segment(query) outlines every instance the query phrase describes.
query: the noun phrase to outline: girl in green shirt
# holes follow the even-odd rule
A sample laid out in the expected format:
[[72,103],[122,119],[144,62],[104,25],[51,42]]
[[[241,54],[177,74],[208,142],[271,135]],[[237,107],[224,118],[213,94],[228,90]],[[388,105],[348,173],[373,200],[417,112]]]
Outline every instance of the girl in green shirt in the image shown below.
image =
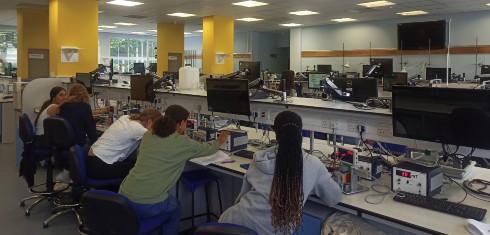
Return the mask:
[[170,189],[177,181],[183,171],[186,161],[190,159],[210,155],[218,151],[220,145],[225,142],[228,136],[228,132],[221,132],[217,140],[204,143],[197,142],[184,135],[189,114],[187,110],[181,106],[177,105],[171,105],[166,110],[164,116],[157,119],[153,125],[153,131],[146,132],[143,136],[135,166],[131,170],[121,185],[119,193],[127,197],[136,204],[135,208],[143,219],[166,213],[172,213],[171,220],[163,225],[161,231],[166,235],[178,234],[181,211],[181,207],[178,199],[168,193]]

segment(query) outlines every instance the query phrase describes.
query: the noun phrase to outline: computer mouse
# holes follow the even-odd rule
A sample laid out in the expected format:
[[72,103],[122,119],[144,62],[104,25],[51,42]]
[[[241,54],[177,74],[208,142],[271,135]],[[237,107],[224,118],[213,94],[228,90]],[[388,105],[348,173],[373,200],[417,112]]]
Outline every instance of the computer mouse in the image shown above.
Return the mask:
[[469,232],[474,235],[490,235],[490,224],[488,224],[482,223],[473,219],[466,219],[467,223],[466,226]]

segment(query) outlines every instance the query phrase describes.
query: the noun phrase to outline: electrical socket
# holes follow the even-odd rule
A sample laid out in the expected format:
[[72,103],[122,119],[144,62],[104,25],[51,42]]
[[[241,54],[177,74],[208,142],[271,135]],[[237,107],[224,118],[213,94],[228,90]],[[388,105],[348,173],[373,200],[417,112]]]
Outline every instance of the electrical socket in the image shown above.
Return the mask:
[[366,124],[361,121],[349,120],[347,123],[347,131],[352,132],[359,133],[358,126],[361,126],[359,125],[366,127]]
[[332,120],[330,123],[330,128],[334,129],[338,129],[338,122],[336,120]]
[[377,128],[377,135],[380,136],[392,137],[393,136],[392,129],[392,125],[383,124],[379,124]]
[[325,120],[321,120],[321,127],[324,128],[330,128],[330,119],[323,119]]

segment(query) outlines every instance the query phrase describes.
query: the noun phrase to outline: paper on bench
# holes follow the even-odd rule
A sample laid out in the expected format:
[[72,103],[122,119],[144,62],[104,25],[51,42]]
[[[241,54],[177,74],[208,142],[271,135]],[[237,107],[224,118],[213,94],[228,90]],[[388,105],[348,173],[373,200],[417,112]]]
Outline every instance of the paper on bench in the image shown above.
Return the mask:
[[224,152],[220,150],[214,154],[208,156],[197,158],[191,159],[190,161],[195,163],[198,164],[203,165],[205,166],[210,164],[213,163],[219,162],[230,159],[229,155]]

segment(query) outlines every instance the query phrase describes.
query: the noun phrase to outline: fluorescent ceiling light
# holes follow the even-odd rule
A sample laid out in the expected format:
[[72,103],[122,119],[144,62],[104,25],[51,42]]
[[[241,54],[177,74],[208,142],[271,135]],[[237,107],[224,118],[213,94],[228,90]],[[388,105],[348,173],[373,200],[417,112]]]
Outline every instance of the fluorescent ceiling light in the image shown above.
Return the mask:
[[125,6],[135,6],[144,4],[140,2],[139,2],[124,0],[115,0],[107,2],[109,4]]
[[189,35],[193,33],[188,32],[184,32],[184,35]]
[[115,25],[130,26],[134,26],[138,24],[130,23],[123,22],[119,22],[118,23],[114,23]]
[[337,19],[333,19],[330,21],[341,22],[348,22],[357,21],[357,19],[347,18],[341,18]]
[[279,24],[282,26],[291,27],[295,27],[300,26],[303,24],[291,23],[288,23],[284,24]]
[[[99,28],[98,31],[103,31],[103,29],[101,28]],[[2,35],[1,33],[0,35]]]
[[254,7],[268,5],[268,3],[261,2],[250,0],[246,1],[245,1],[234,3],[232,4],[235,5],[247,7]]
[[106,12],[104,11],[98,11],[99,14],[102,13]]
[[253,18],[249,17],[245,17],[247,18],[235,19],[239,21],[244,21],[249,22],[260,21],[264,19]]
[[147,33],[143,32],[130,32],[133,34],[143,35],[147,35]]
[[307,10],[301,10],[303,11],[289,12],[289,14],[292,14],[301,16],[305,16],[309,15],[320,14],[317,12],[315,12]]
[[179,12],[175,12],[177,13],[166,14],[170,16],[182,17],[186,17],[197,16],[194,14],[185,13]]
[[380,7],[385,6],[395,5],[395,3],[387,1],[374,1],[372,2],[368,2],[357,4],[358,5],[370,8],[376,7]]
[[157,30],[148,30],[146,31],[153,32],[157,32]]
[[202,30],[197,30],[193,32],[201,33],[204,31]]
[[489,4],[485,4],[488,6],[490,6],[490,3],[487,3]]
[[102,28],[106,28],[113,29],[118,27],[116,26],[111,26],[105,25],[101,25],[97,27]]
[[424,11],[410,11],[406,12],[400,12],[395,14],[397,14],[405,16],[410,16],[417,15],[428,14],[428,12]]

